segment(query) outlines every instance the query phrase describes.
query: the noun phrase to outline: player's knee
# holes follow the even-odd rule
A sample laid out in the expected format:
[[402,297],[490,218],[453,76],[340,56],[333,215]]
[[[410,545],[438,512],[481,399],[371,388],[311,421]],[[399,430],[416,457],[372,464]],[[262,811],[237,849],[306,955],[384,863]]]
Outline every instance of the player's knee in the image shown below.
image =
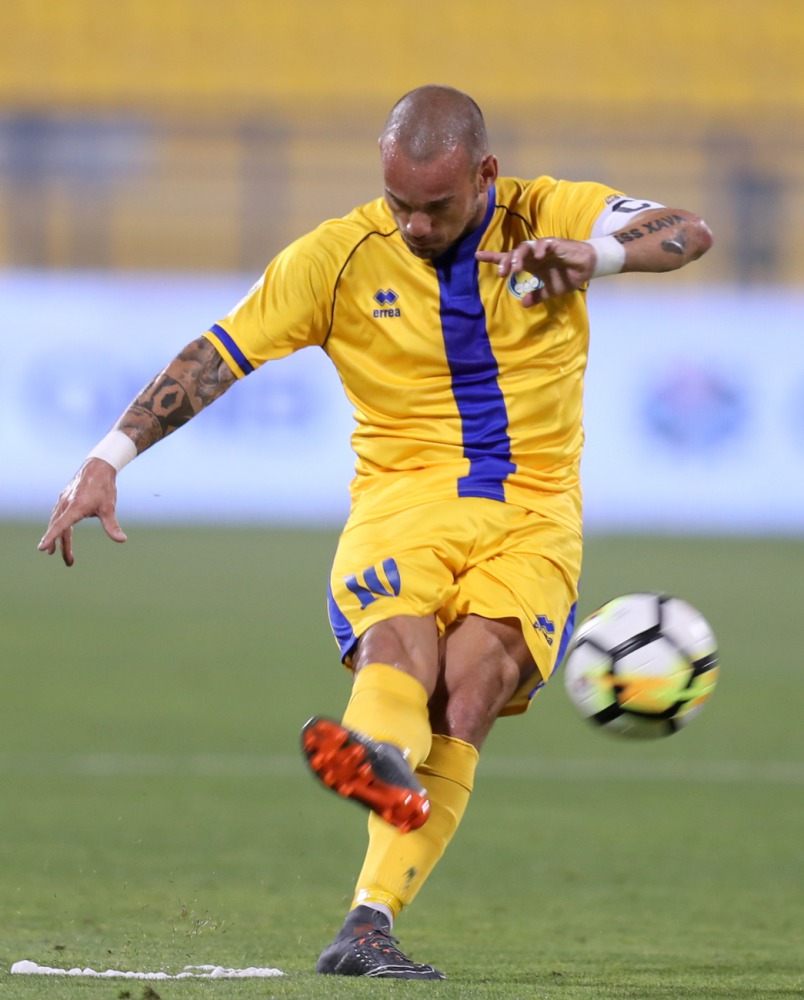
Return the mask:
[[479,748],[501,712],[511,699],[520,685],[520,669],[516,661],[506,654],[502,647],[486,648],[485,655],[475,660],[471,669],[462,670],[453,678],[445,697],[432,720],[433,730],[461,739]]
[[461,690],[452,694],[437,715],[431,715],[431,724],[433,731],[459,739],[471,744],[479,749],[508,699],[503,693],[496,697],[486,689],[484,692]]
[[375,663],[385,663],[394,666],[417,679],[426,689],[428,696],[432,696],[437,680],[439,659],[437,627],[433,616],[420,618],[405,615],[393,617],[373,624],[360,638],[353,659],[353,667],[356,674],[365,666]]
[[430,702],[432,731],[456,737],[479,747],[496,719],[528,677],[537,671],[517,619],[493,619],[470,615],[454,622],[441,639],[441,673],[436,691]]

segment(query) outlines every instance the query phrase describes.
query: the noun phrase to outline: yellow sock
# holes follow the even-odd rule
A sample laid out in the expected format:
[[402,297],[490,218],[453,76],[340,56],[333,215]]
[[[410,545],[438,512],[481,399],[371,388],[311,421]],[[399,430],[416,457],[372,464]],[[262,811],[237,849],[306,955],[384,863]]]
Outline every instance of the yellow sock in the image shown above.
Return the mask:
[[352,906],[369,903],[380,903],[386,906],[397,916],[403,907],[410,903],[431,873],[456,831],[465,811],[472,790],[478,754],[474,746],[452,737],[434,734],[429,755],[416,772],[428,791],[431,805],[429,818],[421,828],[408,833],[402,833],[372,813],[369,819],[369,845],[363,867],[359,876]]
[[412,769],[416,769],[429,754],[432,737],[429,719],[426,688],[409,674],[383,663],[373,663],[366,666],[357,674],[350,699],[342,719],[344,725],[371,738],[392,743],[403,751]]

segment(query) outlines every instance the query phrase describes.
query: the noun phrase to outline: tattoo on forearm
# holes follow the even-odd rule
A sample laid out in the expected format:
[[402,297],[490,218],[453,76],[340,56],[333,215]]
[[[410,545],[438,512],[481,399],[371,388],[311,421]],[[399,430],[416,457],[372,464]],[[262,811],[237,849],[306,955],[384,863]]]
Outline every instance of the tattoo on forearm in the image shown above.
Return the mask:
[[[639,226],[613,234],[619,243],[624,244],[641,239],[647,235],[658,233],[665,229],[683,225],[687,221],[681,216],[674,213],[667,216],[648,220]],[[686,230],[678,227],[675,232],[662,241],[660,245],[665,252],[683,256],[687,248],[688,240]]]
[[646,221],[643,226],[648,233],[656,233],[663,229],[685,221],[683,217],[676,214]]
[[193,407],[189,395],[182,385],[164,372],[146,387],[130,408],[150,417],[159,429],[158,437],[163,437],[185,423],[194,416],[196,411]]
[[232,385],[235,378],[213,346],[203,337],[186,348],[158,375],[141,391],[118,423],[119,428],[128,432],[141,452],[188,421]]
[[666,252],[683,256],[687,247],[687,234],[683,229],[679,229],[672,237],[664,240],[660,244],[662,249]]

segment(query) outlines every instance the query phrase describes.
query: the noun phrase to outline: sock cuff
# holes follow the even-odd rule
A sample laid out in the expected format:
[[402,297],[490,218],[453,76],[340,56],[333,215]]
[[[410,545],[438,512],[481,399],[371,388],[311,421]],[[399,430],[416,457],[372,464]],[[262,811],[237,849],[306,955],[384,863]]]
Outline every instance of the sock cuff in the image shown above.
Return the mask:
[[403,904],[396,895],[377,886],[371,886],[357,889],[352,902],[352,909],[361,906],[368,906],[386,915],[391,930],[395,919],[403,909]]
[[362,668],[356,676],[353,687],[354,694],[369,688],[378,688],[426,710],[428,699],[427,692],[423,684],[411,675],[388,664],[382,663],[371,663]]
[[417,769],[418,775],[443,777],[455,782],[470,792],[473,788],[475,771],[479,760],[479,753],[473,745],[457,738],[439,734],[433,734],[430,752],[425,760]]

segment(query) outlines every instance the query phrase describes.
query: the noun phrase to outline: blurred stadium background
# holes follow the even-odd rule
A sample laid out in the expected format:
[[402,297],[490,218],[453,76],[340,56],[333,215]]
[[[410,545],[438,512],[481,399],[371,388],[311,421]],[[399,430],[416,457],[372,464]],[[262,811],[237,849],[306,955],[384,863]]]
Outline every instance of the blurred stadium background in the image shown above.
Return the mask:
[[[277,250],[312,226],[380,193],[375,138],[392,100],[421,82],[445,82],[470,91],[483,107],[504,172],[594,179],[703,214],[716,231],[716,247],[705,260],[671,278],[627,277],[592,288],[593,340],[589,378],[586,492],[589,529],[804,531],[804,224],[804,8],[798,0],[767,0],[758,7],[721,0],[657,0],[637,6],[624,0],[570,0],[565,4],[431,0],[424,16],[407,4],[382,0],[310,0],[301,8],[271,0],[5,0],[0,9],[0,279],[7,360],[2,372],[0,516],[45,515],[57,489],[138,388],[184,344],[230,309]],[[128,470],[122,512],[149,519],[283,520],[336,524],[346,508],[350,419],[324,358],[303,358],[270,367],[187,430]]]

